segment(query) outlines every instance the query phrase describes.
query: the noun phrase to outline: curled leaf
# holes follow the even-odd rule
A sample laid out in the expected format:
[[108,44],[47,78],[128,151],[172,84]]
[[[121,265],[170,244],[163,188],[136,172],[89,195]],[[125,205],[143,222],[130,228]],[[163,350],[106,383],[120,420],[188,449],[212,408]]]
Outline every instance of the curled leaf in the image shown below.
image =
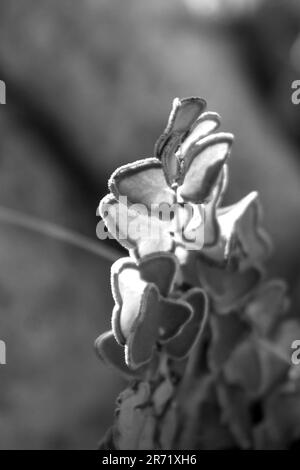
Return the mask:
[[181,197],[185,200],[197,203],[202,203],[208,200],[212,190],[218,179],[224,164],[229,156],[232,144],[233,138],[232,134],[226,133],[218,133],[210,135],[196,143],[186,156],[183,162],[184,181],[179,189]]
[[211,298],[214,307],[217,312],[224,314],[237,309],[244,305],[251,298],[258,287],[263,275],[262,270],[257,267],[252,267],[240,269],[234,266],[219,267],[211,265],[204,260],[199,258],[197,262],[198,269],[197,270],[201,286],[207,291]]
[[169,294],[174,282],[178,264],[175,256],[169,253],[157,253],[143,258],[137,264],[130,258],[122,258],[113,264],[111,271],[111,282],[115,305],[112,318],[112,325],[115,336],[119,343],[124,345],[127,337],[135,320],[139,314],[145,303],[147,285],[150,283],[157,287],[161,295],[166,296]]
[[169,294],[173,286],[178,268],[178,263],[177,259],[174,254],[164,252],[160,253],[159,252],[154,255],[149,255],[144,257],[140,259],[138,264],[142,279],[148,283],[154,283],[158,288],[162,296],[166,296]]
[[143,301],[147,287],[147,283],[142,280],[138,269],[135,263],[129,258],[122,258],[113,264],[111,271],[111,282],[113,295],[115,302],[112,318],[112,328],[116,338],[121,345],[125,345],[128,336],[132,326],[140,311],[143,305]]
[[260,362],[255,343],[251,341],[243,341],[237,346],[224,366],[223,371],[224,377],[227,383],[233,385],[238,386],[244,390],[247,397],[255,400],[259,395],[261,388],[261,373]]
[[250,265],[261,264],[269,256],[271,249],[270,239],[263,228],[261,222],[262,214],[257,192],[253,191],[232,206],[220,208],[217,213],[218,221],[220,226],[221,236],[225,241],[225,257],[228,258],[233,255],[245,264]]
[[140,308],[126,340],[125,352],[126,362],[131,369],[136,369],[150,362],[157,347],[159,336],[159,318],[157,309],[159,303],[158,292],[153,286],[148,285]]
[[186,357],[194,346],[200,339],[207,320],[208,300],[205,292],[197,288],[193,288],[182,298],[192,307],[193,313],[189,321],[185,323],[182,329],[175,337],[164,343],[164,349],[169,356],[175,359],[181,359]]
[[[111,193],[102,199],[99,206],[99,212],[108,231],[119,243],[127,249],[135,252],[137,259],[145,255],[160,251],[172,251],[174,248],[174,241],[171,233],[173,229],[169,221],[163,221],[156,217],[150,217],[145,206],[139,204],[128,206],[124,203],[119,202]],[[100,225],[98,225],[97,230],[98,236],[103,236],[103,228],[101,225],[101,233],[99,233]]]
[[[228,181],[228,168],[225,163],[219,177],[217,182],[212,191],[209,199],[204,206],[205,219],[204,230],[204,251],[209,257],[209,251],[210,247],[213,247],[212,250],[218,250],[218,244],[220,237],[220,230],[219,225],[217,219],[217,209],[221,202],[224,194],[227,187]],[[216,258],[221,262],[224,260],[224,252]],[[212,252],[210,258],[213,258]]]
[[287,355],[288,350],[281,349],[280,344],[276,342],[249,336],[248,340],[241,343],[234,351],[224,368],[224,375],[229,383],[241,386],[250,398],[256,399],[270,392],[270,390],[286,377],[290,366],[289,359]]
[[151,361],[155,349],[159,341],[163,342],[175,336],[192,315],[192,310],[188,303],[182,301],[176,300],[165,299],[160,296],[156,287],[152,285],[148,285],[140,310],[131,328],[126,344],[126,361],[129,366],[135,369]]
[[262,339],[258,339],[256,336],[255,341],[260,364],[261,383],[260,386],[259,395],[265,395],[270,393],[275,386],[286,378],[290,367],[290,360],[288,356],[277,343]]
[[209,112],[203,112],[192,127],[190,132],[181,145],[179,150],[181,159],[184,159],[188,152],[193,146],[195,144],[201,139],[214,132],[220,125],[220,117],[217,113]]
[[173,102],[172,110],[170,114],[167,126],[165,130],[156,143],[154,153],[157,158],[161,159],[166,180],[171,187],[180,176],[180,168],[179,161],[176,155],[176,151],[188,133],[191,127],[205,108],[206,104],[205,101],[199,98],[190,98],[182,99],[176,98]]
[[271,280],[263,285],[256,294],[256,295],[246,307],[245,314],[259,334],[265,336],[269,335],[276,326],[279,320],[283,318],[283,316],[287,309],[289,304],[286,294],[286,284],[281,280]]
[[159,435],[158,439],[160,444],[160,448],[164,450],[170,450],[174,449],[174,443],[178,429],[179,422],[178,417],[178,410],[175,402],[172,402],[168,408],[164,416],[163,416],[159,431]]
[[146,158],[123,166],[117,169],[112,175],[109,181],[109,189],[118,201],[121,197],[126,197],[129,206],[132,204],[143,204],[150,210],[152,205],[158,204],[164,202],[172,204],[175,198],[174,192],[167,186],[161,163],[157,158]]
[[144,371],[143,369],[132,370],[126,365],[125,360],[125,355],[124,348],[117,343],[114,335],[112,331],[108,331],[98,337],[95,343],[95,348],[98,355],[105,363],[114,367],[123,375],[128,379],[142,375]]

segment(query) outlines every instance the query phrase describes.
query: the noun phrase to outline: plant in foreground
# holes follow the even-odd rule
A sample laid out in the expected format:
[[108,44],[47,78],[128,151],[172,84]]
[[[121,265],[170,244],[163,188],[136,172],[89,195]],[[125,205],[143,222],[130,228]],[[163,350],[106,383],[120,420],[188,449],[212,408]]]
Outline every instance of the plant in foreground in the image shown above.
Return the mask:
[[[100,449],[175,449],[288,448],[300,439],[300,373],[290,362],[292,341],[300,337],[300,322],[288,313],[289,304],[284,281],[267,279],[264,265],[270,253],[270,240],[261,226],[261,211],[257,193],[253,192],[237,203],[228,207],[220,206],[227,183],[227,163],[233,140],[232,134],[218,132],[220,118],[216,113],[205,112],[205,102],[199,98],[175,99],[166,129],[156,144],[154,157],[129,164],[116,170],[109,182],[110,193],[100,203],[99,210],[108,229],[129,251],[129,257],[121,258],[113,264],[111,280],[115,305],[112,316],[112,330],[100,335],[95,344],[100,358],[117,369],[129,380],[128,386],[118,399],[114,424],[102,441]],[[124,236],[129,218],[143,228],[151,223],[158,228],[155,239],[142,230],[142,236]],[[175,203],[181,208],[167,221],[151,208],[163,204],[172,208]],[[197,222],[188,234],[194,234],[193,243],[182,229],[196,216]],[[146,212],[138,210],[137,203],[146,207]]]

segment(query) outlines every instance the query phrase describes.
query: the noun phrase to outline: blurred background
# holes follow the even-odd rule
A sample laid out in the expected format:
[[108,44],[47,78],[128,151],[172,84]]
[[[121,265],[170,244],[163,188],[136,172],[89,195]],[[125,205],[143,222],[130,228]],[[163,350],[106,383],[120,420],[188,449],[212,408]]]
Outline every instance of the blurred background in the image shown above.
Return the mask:
[[266,226],[274,240],[274,256],[269,266],[272,276],[283,276],[289,281],[295,310],[300,304],[300,108],[291,102],[292,82],[300,79],[300,0],[84,0],[2,0],[0,6],[0,79],[7,83],[7,105],[0,105],[0,338],[7,344],[7,365],[0,367],[0,448],[5,449],[75,449],[94,448],[113,418],[114,401],[123,384],[117,375],[99,362],[93,350],[94,339],[109,327],[112,304],[109,282],[110,262],[83,250],[7,223],[1,217],[1,208],[11,208],[78,232],[96,241],[96,210],[99,200],[106,192],[107,178],[117,166],[152,154],[154,142],[163,130],[173,97],[200,96],[207,100],[209,110],[219,112],[223,119],[223,129],[237,135],[231,159],[231,180],[226,202],[233,202],[251,190],[259,190],[264,208]]

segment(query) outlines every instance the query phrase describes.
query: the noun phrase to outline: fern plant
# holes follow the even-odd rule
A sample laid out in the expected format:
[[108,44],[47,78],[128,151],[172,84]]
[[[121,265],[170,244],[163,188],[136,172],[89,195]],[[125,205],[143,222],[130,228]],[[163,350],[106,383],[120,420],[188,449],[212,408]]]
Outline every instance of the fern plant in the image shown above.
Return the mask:
[[[271,252],[269,238],[261,225],[262,216],[257,192],[253,192],[229,207],[221,206],[228,179],[227,165],[233,140],[233,135],[219,131],[220,118],[217,114],[205,111],[206,103],[200,98],[175,99],[165,131],[155,144],[154,157],[134,162],[117,169],[109,180],[109,193],[100,203],[99,210],[107,229],[128,251],[128,257],[117,260],[111,268],[111,284],[115,305],[112,316],[112,329],[96,339],[96,350],[102,360],[112,366],[128,379],[128,385],[118,399],[114,423],[101,442],[100,449],[236,449],[287,448],[300,440],[300,372],[290,361],[292,341],[300,337],[300,322],[290,314],[286,286],[282,280],[267,278],[265,264]],[[163,206],[170,209],[177,208],[172,217],[165,218],[151,208]],[[138,229],[129,233],[128,221]],[[155,237],[146,229],[155,226]]]

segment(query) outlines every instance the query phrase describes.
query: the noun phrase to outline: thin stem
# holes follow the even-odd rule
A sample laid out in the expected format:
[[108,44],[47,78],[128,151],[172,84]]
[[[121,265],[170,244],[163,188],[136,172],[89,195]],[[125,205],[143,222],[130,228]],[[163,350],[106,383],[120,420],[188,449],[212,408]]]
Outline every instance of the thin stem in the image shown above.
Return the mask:
[[115,262],[120,256],[117,250],[115,250],[108,246],[102,246],[98,242],[94,242],[87,237],[65,228],[59,226],[50,222],[41,220],[35,217],[26,215],[18,211],[0,206],[0,223],[8,224],[35,232],[70,244],[111,262]]

